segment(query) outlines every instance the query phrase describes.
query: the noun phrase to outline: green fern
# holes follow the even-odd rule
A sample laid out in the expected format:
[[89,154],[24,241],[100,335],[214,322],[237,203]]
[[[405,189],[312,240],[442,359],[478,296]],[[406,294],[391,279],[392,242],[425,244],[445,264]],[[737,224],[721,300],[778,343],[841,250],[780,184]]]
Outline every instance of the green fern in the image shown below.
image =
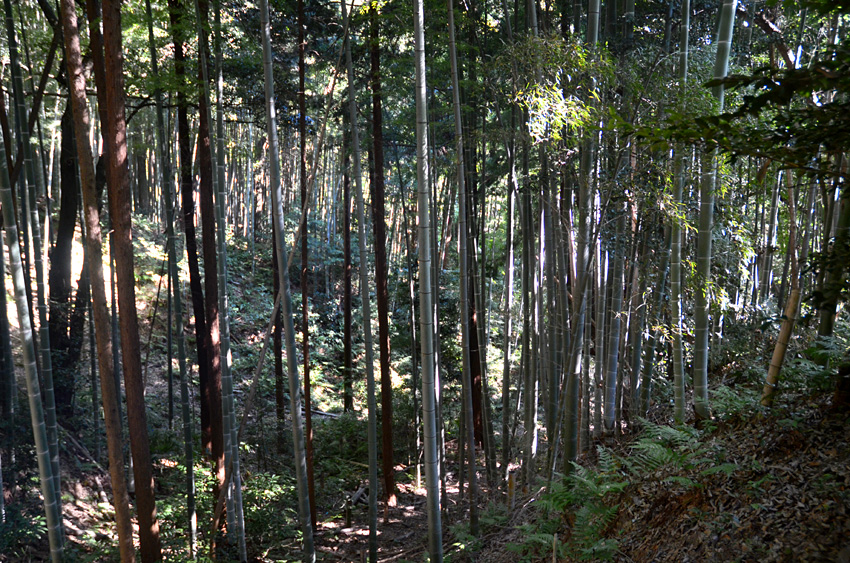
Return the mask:
[[675,448],[693,448],[699,444],[699,431],[694,428],[686,426],[673,427],[666,425],[660,425],[641,418],[640,421],[643,426],[644,430],[642,434],[642,438],[648,438],[656,440]]
[[681,454],[676,453],[668,446],[650,439],[643,438],[631,446],[633,454],[629,459],[630,465],[633,473],[641,474],[654,473],[665,468],[675,468],[681,463]]
[[629,468],[636,475],[652,474],[663,470],[672,472],[692,468],[701,463],[700,455],[704,454],[699,438],[699,432],[691,427],[674,427],[656,424],[644,419],[640,419],[644,429],[643,435],[631,446],[632,454],[626,461]]
[[582,548],[578,556],[579,560],[586,561],[608,561],[613,560],[619,548],[619,543],[616,539],[608,538],[601,538],[586,547]]
[[598,470],[602,473],[610,474],[619,471],[621,466],[620,462],[611,449],[607,448],[603,446],[599,446],[597,449],[598,460],[597,464]]
[[580,560],[610,560],[616,552],[617,546],[616,540],[604,537],[605,533],[617,517],[619,505],[608,506],[601,503],[589,503],[578,509],[575,513],[575,520],[567,549],[569,555]]
[[668,483],[674,483],[682,486],[686,489],[689,489],[700,485],[691,479],[687,477],[675,475],[672,475],[663,480]]
[[710,391],[712,407],[718,418],[722,420],[730,418],[736,415],[743,414],[759,409],[760,389],[756,390],[745,387],[739,387],[735,389],[722,385]]
[[733,463],[723,463],[723,464],[712,466],[702,470],[700,472],[701,475],[711,475],[716,474],[721,472],[729,476],[737,470],[738,466]]

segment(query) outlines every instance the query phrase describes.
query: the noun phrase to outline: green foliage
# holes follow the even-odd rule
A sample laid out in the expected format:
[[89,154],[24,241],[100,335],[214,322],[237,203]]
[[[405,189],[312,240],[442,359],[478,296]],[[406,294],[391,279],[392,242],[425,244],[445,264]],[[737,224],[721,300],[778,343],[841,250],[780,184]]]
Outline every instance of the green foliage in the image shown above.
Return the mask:
[[269,544],[273,541],[289,537],[295,537],[298,533],[298,517],[296,508],[290,500],[296,496],[294,477],[285,474],[265,473],[247,474],[243,482],[243,500],[245,513],[246,535],[261,544]]
[[[573,462],[571,473],[552,483],[551,489],[543,496],[540,503],[547,513],[555,516],[524,527],[523,543],[508,545],[509,550],[525,554],[526,560],[556,550],[558,558],[569,558],[583,560],[611,560],[617,549],[617,540],[604,536],[618,515],[619,505],[613,501],[624,491],[628,484],[619,470],[622,462],[609,449],[600,447],[598,469],[587,468]],[[555,537],[563,523],[563,515],[570,521],[570,529],[564,541],[556,541]]]
[[565,41],[560,37],[537,37],[529,36],[509,47],[497,60],[493,68],[499,74],[512,76],[512,81],[494,80],[513,91],[507,93],[528,110],[528,132],[535,142],[564,140],[565,133],[572,138],[578,134],[581,128],[587,126],[598,112],[593,109],[599,98],[599,88],[613,77],[612,66],[603,53],[593,57],[585,46],[575,40]]
[[719,386],[710,390],[711,402],[714,408],[716,418],[720,420],[725,420],[739,416],[745,416],[754,413],[760,409],[759,403],[760,395],[757,391],[747,386],[739,386],[734,389],[724,385]]
[[356,489],[364,466],[368,461],[367,443],[363,437],[366,433],[366,421],[357,417],[354,413],[346,413],[337,418],[332,418],[314,422],[314,438],[316,473],[331,476],[333,481],[339,483],[338,487],[347,490]]
[[452,545],[452,552],[445,555],[444,562],[449,563],[453,561],[466,561],[480,546],[480,541],[469,532],[469,527],[468,522],[462,521],[455,524],[450,527],[451,533],[454,538]]
[[604,447],[598,447],[596,467],[592,468],[573,463],[569,474],[555,481],[539,503],[547,517],[522,527],[524,543],[509,546],[510,550],[524,554],[524,561],[535,561],[551,555],[556,534],[565,539],[562,544],[555,547],[557,558],[572,560],[612,560],[617,553],[618,543],[614,530],[621,504],[628,501],[630,488],[648,480],[686,490],[704,486],[704,482],[720,475],[730,476],[739,469],[737,464],[724,461],[724,451],[702,440],[703,432],[687,426],[673,427],[641,419],[642,434],[629,448],[629,455],[621,456]]
[[45,516],[42,511],[31,513],[22,510],[22,506],[18,504],[6,505],[6,521],[0,524],[0,553],[15,558],[28,559],[27,553],[31,545],[46,544],[47,529]]
[[632,455],[628,457],[628,466],[635,475],[656,474],[660,472],[673,472],[692,467],[695,463],[700,444],[698,438],[697,431],[687,426],[673,427],[655,424],[642,418],[641,422],[644,426],[644,433],[631,447]]

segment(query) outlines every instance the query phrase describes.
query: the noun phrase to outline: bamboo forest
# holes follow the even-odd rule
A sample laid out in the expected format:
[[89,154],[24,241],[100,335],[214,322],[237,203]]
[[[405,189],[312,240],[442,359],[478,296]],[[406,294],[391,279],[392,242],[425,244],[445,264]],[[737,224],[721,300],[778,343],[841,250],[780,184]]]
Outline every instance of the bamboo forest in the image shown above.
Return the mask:
[[0,48],[0,280],[0,562],[573,562],[850,562],[850,4],[840,0],[4,0]]

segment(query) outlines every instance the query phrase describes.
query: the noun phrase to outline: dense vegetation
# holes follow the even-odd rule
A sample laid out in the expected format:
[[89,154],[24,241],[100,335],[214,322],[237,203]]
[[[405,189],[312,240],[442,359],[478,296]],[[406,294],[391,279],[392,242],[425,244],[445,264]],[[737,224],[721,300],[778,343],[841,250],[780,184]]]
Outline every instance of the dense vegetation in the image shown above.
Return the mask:
[[841,560],[847,559],[850,374],[850,322],[844,309],[850,278],[850,192],[847,188],[850,82],[847,5],[826,0],[750,1],[725,0],[454,3],[429,0],[371,2],[154,0],[4,0],[0,181],[4,249],[0,311],[0,561],[377,560]]

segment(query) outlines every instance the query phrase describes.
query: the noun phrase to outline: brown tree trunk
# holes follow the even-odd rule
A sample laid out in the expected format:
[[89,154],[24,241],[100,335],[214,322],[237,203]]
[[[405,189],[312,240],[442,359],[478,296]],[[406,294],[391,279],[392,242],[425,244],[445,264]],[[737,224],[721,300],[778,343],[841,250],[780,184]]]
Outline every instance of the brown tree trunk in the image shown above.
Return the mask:
[[[199,381],[202,389],[208,385],[210,368],[209,359],[202,337],[206,332],[206,320],[204,308],[204,299],[199,265],[196,233],[191,150],[190,129],[188,117],[188,105],[183,88],[178,88],[177,93],[177,110],[178,144],[180,172],[179,187],[189,273],[192,308],[195,321],[195,328]],[[169,0],[169,10],[174,47],[175,73],[181,86],[185,86],[185,61],[182,29],[184,24],[183,16],[186,8],[181,0]],[[200,407],[201,428],[210,428],[208,402],[201,401]]]
[[146,152],[142,152],[135,155],[136,167],[136,183],[138,195],[138,207],[137,212],[146,215],[150,213],[150,186],[147,173],[147,157]]
[[[392,419],[392,385],[390,371],[390,341],[388,317],[388,294],[386,240],[384,162],[382,120],[382,102],[380,60],[379,27],[377,8],[374,4],[370,11],[370,52],[372,100],[373,149],[374,168],[372,190],[372,207],[375,257],[375,272],[379,333],[378,337],[380,356],[381,388],[382,448],[381,453],[385,500],[388,506],[396,506],[393,452]],[[364,298],[368,298],[367,291]]]
[[[107,123],[105,95],[106,90],[103,45],[103,39],[99,23],[101,19],[101,12],[99,0],[86,0],[86,11],[89,24],[90,50],[97,96],[98,116],[101,124]],[[102,185],[98,185],[100,180],[105,181],[105,175],[97,169],[105,170],[105,166],[101,165],[99,160],[95,176],[98,199],[102,194]],[[100,157],[105,162],[109,147],[109,140],[106,130],[101,126],[101,133],[103,141],[102,151]]]
[[[97,341],[98,357],[109,460],[110,477],[112,486],[118,537],[118,545],[122,563],[135,561],[129,500],[123,469],[123,456],[120,417],[118,407],[118,394],[113,375],[111,335],[111,324],[108,312],[103,274],[102,239],[93,161],[87,135],[75,136],[78,152],[82,157],[79,162],[86,227],[86,251],[91,263],[89,268],[92,290],[92,313]],[[70,0],[62,0],[62,11],[70,94],[76,128],[81,131],[88,131],[89,121],[85,79],[83,72],[77,18],[74,3]]]
[[[74,146],[75,138],[72,112],[70,102],[62,116],[61,126],[62,136],[60,147],[61,195],[56,240],[50,254],[50,266],[48,274],[49,294],[49,336],[54,374],[54,389],[56,405],[59,416],[64,419],[71,418],[78,361],[82,347],[82,327],[85,317],[86,303],[89,298],[89,286],[84,265],[78,285],[77,298],[72,306],[71,268],[72,248],[79,205],[79,187],[77,181],[77,152]],[[82,298],[82,309],[78,306]]]
[[[203,337],[210,368],[206,386],[201,386],[201,401],[206,402],[209,415],[208,425],[202,428],[203,447],[208,449],[215,464],[215,473],[217,478],[216,497],[218,489],[224,482],[224,453],[221,388],[220,335],[218,296],[217,261],[215,230],[215,209],[213,199],[213,173],[209,117],[210,113],[206,107],[207,102],[202,94],[199,100],[199,115],[198,148],[200,180],[199,184],[202,237],[202,250],[204,266],[204,290],[206,329]],[[200,0],[199,5],[202,30],[208,28],[208,1]],[[199,69],[199,80],[203,80]]]
[[143,389],[138,321],[135,300],[134,259],[133,253],[126,123],[124,107],[123,54],[122,48],[120,0],[105,0],[103,10],[104,52],[106,84],[105,96],[107,119],[104,130],[110,139],[110,148],[107,167],[109,203],[114,233],[123,364],[127,406],[128,424],[136,488],[136,501],[140,534],[141,557],[144,562],[162,560],[154,494],[154,487]]

